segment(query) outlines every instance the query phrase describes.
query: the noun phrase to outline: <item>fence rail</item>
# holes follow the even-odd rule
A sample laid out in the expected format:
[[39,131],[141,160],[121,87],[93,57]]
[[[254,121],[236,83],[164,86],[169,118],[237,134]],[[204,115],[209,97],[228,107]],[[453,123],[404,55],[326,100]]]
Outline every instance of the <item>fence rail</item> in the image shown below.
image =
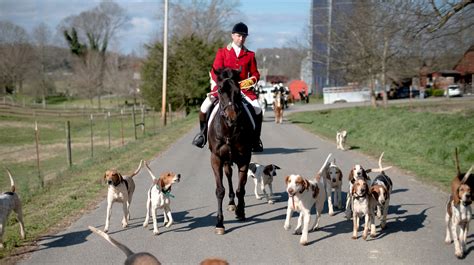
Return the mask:
[[[22,194],[26,195],[42,188],[43,182],[54,181],[63,171],[72,166],[80,166],[83,162],[109,155],[110,151],[124,146],[138,139],[142,139],[156,135],[162,125],[161,114],[142,106],[136,109],[134,107],[106,109],[57,109],[27,108],[6,102],[0,102],[0,168],[8,168],[14,172],[18,183],[22,190]],[[167,113],[167,120],[172,122],[185,117],[185,112]],[[8,187],[7,178],[0,178],[0,187]]]

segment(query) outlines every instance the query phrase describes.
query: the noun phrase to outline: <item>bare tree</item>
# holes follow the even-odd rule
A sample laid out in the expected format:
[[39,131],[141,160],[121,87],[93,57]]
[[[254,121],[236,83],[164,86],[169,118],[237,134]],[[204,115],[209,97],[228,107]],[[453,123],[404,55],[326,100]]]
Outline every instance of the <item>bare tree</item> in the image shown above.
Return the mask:
[[27,73],[30,68],[30,64],[32,60],[32,50],[27,32],[21,27],[10,22],[6,21],[0,21],[0,69],[2,85],[2,92],[7,93],[7,88],[15,89],[17,93],[22,93],[24,80]]
[[[83,12],[78,15],[74,15],[66,18],[61,22],[60,29],[64,34],[73,53],[77,51],[77,55],[82,59],[77,62],[82,61],[83,65],[78,65],[79,70],[82,74],[92,71],[97,73],[91,76],[83,76],[85,81],[90,83],[90,88],[96,91],[93,95],[89,89],[87,94],[92,98],[98,96],[98,107],[101,108],[101,97],[106,69],[107,51],[109,44],[114,38],[120,28],[126,25],[128,18],[124,9],[114,2],[104,1],[94,8]],[[95,67],[95,71],[91,70]],[[90,79],[93,77],[97,79]]]
[[36,72],[39,79],[39,90],[42,100],[43,104],[45,104],[45,100],[48,93],[47,71],[48,65],[49,60],[48,47],[51,43],[51,39],[52,33],[50,29],[46,24],[42,22],[38,26],[33,29],[33,34],[32,34],[35,45],[35,51],[37,58],[37,70]]
[[170,16],[172,21],[170,24],[172,28],[173,36],[177,38],[189,37],[193,34],[210,43],[221,40],[227,39],[232,25],[236,23],[239,13],[238,8],[241,3],[237,0],[228,1],[224,0],[213,0],[209,1],[205,0],[193,0],[188,4],[181,3],[177,4],[172,4],[170,7],[172,16]]

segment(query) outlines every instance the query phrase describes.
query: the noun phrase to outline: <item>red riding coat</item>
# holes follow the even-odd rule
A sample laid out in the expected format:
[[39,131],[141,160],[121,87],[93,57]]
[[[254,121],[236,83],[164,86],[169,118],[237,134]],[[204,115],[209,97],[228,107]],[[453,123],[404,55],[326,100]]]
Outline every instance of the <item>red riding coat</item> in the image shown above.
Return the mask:
[[[256,84],[260,77],[257,67],[255,53],[249,50],[244,46],[242,48],[238,57],[237,57],[235,52],[230,43],[227,47],[222,48],[218,49],[213,65],[213,69],[219,69],[225,67],[237,70],[241,67],[240,79],[243,80],[252,77],[252,78]],[[217,77],[213,70],[211,70],[211,77],[214,82],[211,88],[211,92],[217,92],[217,86],[215,85],[217,82]],[[253,90],[247,89],[249,90],[242,90],[245,95],[251,100],[255,100],[257,97]],[[217,93],[212,93],[216,96]]]

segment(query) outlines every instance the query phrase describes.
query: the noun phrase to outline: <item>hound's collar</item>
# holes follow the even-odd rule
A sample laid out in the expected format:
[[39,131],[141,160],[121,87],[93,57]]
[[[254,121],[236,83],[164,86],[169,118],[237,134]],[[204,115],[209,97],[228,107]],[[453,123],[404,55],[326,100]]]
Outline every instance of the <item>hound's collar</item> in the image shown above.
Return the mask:
[[161,189],[161,191],[165,196],[169,198],[172,197],[170,198],[175,198],[175,196],[171,194],[171,187],[169,187],[169,188],[165,190],[166,189]]
[[353,197],[355,197],[353,198],[359,200],[363,198],[366,198],[366,194],[358,196],[354,195]]

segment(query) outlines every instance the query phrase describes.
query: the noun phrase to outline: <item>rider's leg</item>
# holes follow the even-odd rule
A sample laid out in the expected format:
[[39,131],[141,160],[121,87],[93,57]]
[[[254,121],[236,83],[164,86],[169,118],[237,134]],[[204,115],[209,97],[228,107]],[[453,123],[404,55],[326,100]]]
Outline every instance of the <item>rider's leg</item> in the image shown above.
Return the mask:
[[207,141],[207,122],[210,115],[207,113],[212,110],[211,106],[213,105],[213,100],[210,99],[210,97],[206,97],[200,108],[199,119],[200,127],[200,131],[194,138],[192,142],[192,144],[200,148],[204,147]]
[[[262,142],[260,138],[263,119],[263,115],[261,107],[257,100],[248,100],[248,101],[253,107],[256,115],[255,116],[255,137],[253,142],[252,151],[255,152],[262,152],[263,150],[263,146]],[[246,99],[248,99],[247,96]]]

